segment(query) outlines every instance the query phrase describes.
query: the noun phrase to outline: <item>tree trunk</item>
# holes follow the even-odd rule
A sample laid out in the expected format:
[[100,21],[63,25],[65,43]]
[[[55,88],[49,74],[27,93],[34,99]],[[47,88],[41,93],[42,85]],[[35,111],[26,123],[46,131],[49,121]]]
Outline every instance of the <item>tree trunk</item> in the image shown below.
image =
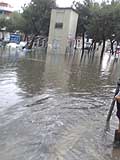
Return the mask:
[[4,40],[5,34],[4,36],[4,31],[2,31],[2,40]]
[[104,52],[105,48],[105,42],[106,42],[104,38],[103,40],[103,45],[101,53],[101,57],[100,57],[102,60]]
[[82,38],[82,56],[84,53],[84,49],[85,37],[85,33],[83,31]]
[[33,49],[32,48],[36,35],[34,36],[33,37],[30,43],[27,48],[29,49]]
[[112,56],[114,53],[114,48],[113,47],[115,40],[110,40],[111,44],[111,48]]
[[25,33],[23,41],[27,41],[28,43],[28,35],[26,34]]
[[94,44],[93,50],[95,51],[96,47],[96,41],[95,39]]
[[110,39],[111,45],[111,50],[112,56],[114,54],[113,47],[114,42],[111,40]]

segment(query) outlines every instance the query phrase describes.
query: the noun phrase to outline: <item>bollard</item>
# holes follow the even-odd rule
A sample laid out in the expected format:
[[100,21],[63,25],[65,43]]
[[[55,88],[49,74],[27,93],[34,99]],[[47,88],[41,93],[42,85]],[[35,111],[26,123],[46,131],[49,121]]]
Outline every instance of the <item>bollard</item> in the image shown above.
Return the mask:
[[120,132],[117,131],[119,130],[115,130],[114,141],[114,147],[120,147]]

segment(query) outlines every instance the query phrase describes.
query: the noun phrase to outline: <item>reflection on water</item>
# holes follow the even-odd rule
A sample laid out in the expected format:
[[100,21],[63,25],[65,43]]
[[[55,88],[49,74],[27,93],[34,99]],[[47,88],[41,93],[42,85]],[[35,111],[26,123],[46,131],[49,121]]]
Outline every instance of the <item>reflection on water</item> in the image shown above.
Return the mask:
[[42,160],[87,160],[85,159],[92,160],[119,160],[120,149],[113,149],[113,144],[114,132],[117,126],[117,119],[114,112],[113,114],[109,129],[106,129],[105,123],[108,111],[114,94],[114,90],[116,86],[116,82],[119,76],[119,60],[117,61],[110,55],[106,52],[101,64],[99,52],[95,53],[86,53],[82,55],[78,53],[62,55],[56,54],[46,54],[43,50],[25,53],[17,50],[12,51],[6,50],[0,52],[0,95],[1,99],[0,108],[0,159],[15,160],[27,159]]
[[17,70],[18,84],[19,87],[25,92],[27,92],[27,96],[37,94],[41,92],[44,88],[44,81],[45,83],[44,79],[45,65],[46,61],[45,63],[45,58],[46,58],[44,54],[43,57],[41,57],[40,61],[35,61],[33,57],[32,58],[28,58],[24,59],[23,60],[19,62]]

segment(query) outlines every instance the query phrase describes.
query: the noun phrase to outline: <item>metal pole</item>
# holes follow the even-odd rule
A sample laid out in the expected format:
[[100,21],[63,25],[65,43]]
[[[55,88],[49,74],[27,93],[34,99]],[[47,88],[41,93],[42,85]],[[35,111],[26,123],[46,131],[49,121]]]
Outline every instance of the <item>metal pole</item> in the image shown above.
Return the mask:
[[117,83],[117,85],[113,99],[111,104],[110,109],[108,113],[107,120],[107,122],[109,122],[112,114],[113,108],[114,110],[115,100],[115,96],[118,94],[120,86],[120,78]]

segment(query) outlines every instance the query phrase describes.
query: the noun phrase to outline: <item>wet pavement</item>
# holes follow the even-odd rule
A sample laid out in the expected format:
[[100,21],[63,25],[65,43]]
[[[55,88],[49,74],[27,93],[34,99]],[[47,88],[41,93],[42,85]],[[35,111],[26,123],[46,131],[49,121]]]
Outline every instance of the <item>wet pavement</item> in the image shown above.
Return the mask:
[[114,132],[118,125],[118,121],[115,114],[116,108],[113,113],[110,125],[110,129],[106,131],[106,118],[114,93],[117,81],[120,76],[119,69],[119,60],[113,59],[115,58],[108,53],[106,53],[101,63],[98,52],[89,54],[87,52],[82,58],[80,53],[70,54],[64,55],[46,54],[42,51],[38,51],[31,53],[24,53],[16,51],[6,51],[2,50],[0,54],[0,131],[0,159],[3,160],[120,160],[120,149],[113,148]]

